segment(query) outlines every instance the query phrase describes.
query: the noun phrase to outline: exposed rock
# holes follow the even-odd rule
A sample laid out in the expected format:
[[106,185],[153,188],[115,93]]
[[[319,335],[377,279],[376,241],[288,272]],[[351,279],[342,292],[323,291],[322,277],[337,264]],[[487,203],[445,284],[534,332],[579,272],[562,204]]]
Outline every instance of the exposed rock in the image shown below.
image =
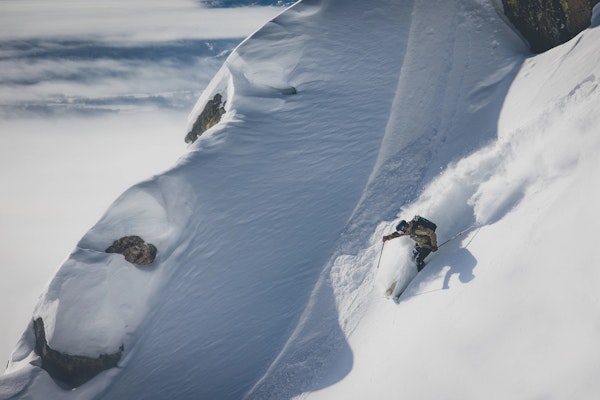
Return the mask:
[[222,102],[222,95],[218,93],[212,98],[214,99],[208,101],[205,107],[193,125],[191,131],[186,135],[185,140],[186,143],[194,143],[200,135],[211,127],[215,125],[220,121],[221,117],[225,112],[225,102]]
[[61,384],[73,388],[79,387],[102,371],[116,366],[122,355],[123,349],[122,345],[117,353],[109,354],[102,354],[96,358],[85,356],[71,355],[54,350],[48,345],[45,334],[44,324],[42,318],[36,318],[33,323],[36,342],[35,352],[40,356],[42,363],[41,367],[48,372],[50,376]]
[[293,86],[288,86],[286,87],[275,87],[271,88],[276,92],[285,95],[292,95],[297,94],[297,89]]
[[514,25],[529,42],[532,51],[538,53],[543,52],[568,41],[590,25],[593,6],[600,2],[600,0],[502,0],[505,14]]
[[118,253],[124,255],[126,260],[137,265],[147,265],[152,263],[156,257],[157,253],[157,249],[154,245],[147,243],[141,238],[135,235],[123,237],[113,242],[111,246],[105,250],[108,253]]

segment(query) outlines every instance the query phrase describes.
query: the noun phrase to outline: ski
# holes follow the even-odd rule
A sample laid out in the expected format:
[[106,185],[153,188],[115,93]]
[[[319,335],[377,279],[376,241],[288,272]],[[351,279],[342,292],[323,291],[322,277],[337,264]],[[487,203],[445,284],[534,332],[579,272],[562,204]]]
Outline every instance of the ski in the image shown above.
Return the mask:
[[394,281],[390,287],[386,290],[385,295],[387,297],[391,297],[397,284],[397,281]]
[[399,293],[394,295],[394,292],[397,286],[398,281],[394,281],[386,291],[385,293],[385,297],[391,299],[396,303],[400,302],[399,301],[400,296],[404,293],[405,289],[404,289]]
[[393,297],[393,301],[396,303],[399,303],[400,299],[400,298],[404,292],[404,290],[400,292],[400,293]]

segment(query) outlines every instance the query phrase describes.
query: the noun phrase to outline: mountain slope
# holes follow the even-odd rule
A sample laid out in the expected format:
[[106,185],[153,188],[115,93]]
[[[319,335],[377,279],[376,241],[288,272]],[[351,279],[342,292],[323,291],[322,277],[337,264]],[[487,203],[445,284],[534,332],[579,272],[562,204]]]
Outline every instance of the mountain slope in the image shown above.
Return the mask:
[[[408,288],[398,305],[382,299],[381,294],[391,279],[380,272],[375,279],[375,290],[361,297],[360,302],[368,304],[356,328],[347,332],[354,359],[352,371],[338,384],[303,398],[343,398],[358,399],[372,397],[532,399],[594,398],[600,391],[595,377],[598,373],[596,338],[599,332],[598,310],[600,305],[596,292],[600,279],[597,267],[599,260],[593,251],[594,227],[600,219],[596,206],[600,193],[598,182],[600,141],[597,134],[598,116],[594,111],[599,103],[598,28],[592,27],[567,44],[526,61],[508,91],[499,120],[497,140],[448,168],[432,182],[415,203],[405,206],[400,215],[431,209],[436,216],[455,214],[467,205],[479,225],[462,238],[449,243],[433,256],[427,267]],[[407,256],[406,244],[396,243],[385,248],[381,270],[394,270],[395,256]],[[371,249],[355,259],[338,261],[342,266],[370,263],[378,246],[374,242]],[[334,377],[340,365],[347,368],[347,362],[342,359],[331,370]],[[346,270],[332,270],[332,275],[345,276]]]
[[[219,398],[379,398],[404,395],[420,398],[538,397],[596,393],[594,353],[587,351],[600,325],[594,315],[596,274],[592,267],[592,227],[576,225],[581,235],[554,234],[556,218],[599,219],[591,204],[580,198],[597,199],[598,141],[593,133],[599,119],[592,111],[597,101],[597,28],[586,31],[575,42],[526,61],[525,47],[486,0],[347,3],[341,0],[298,2],[239,46],[204,92],[190,118],[191,126],[207,101],[219,92],[227,102],[222,121],[204,134],[174,168],[126,191],[81,241],[42,295],[34,316],[46,320],[49,344],[61,351],[93,355],[125,347],[119,368],[106,371],[73,392],[60,389],[36,363],[32,330],[27,330],[13,355],[2,389],[15,398]],[[390,231],[399,217],[420,213],[438,222],[440,241],[477,223],[466,235],[442,247],[396,305],[381,295],[394,278],[406,284],[415,271],[406,261],[411,244],[398,239],[382,248],[380,236]],[[134,233],[158,247],[158,258],[149,269],[134,267],[118,255],[103,252],[114,239]],[[545,385],[547,376],[561,378]],[[584,249],[571,258],[573,247]]]
[[[367,186],[323,273],[301,322],[274,364],[249,394],[249,398],[286,398],[336,382],[353,368],[354,351],[348,348],[346,339],[363,317],[374,282],[375,264],[381,250],[381,236],[396,223],[390,222],[380,225],[380,221],[393,218],[393,214],[416,199],[427,184],[450,162],[458,160],[496,137],[498,118],[505,94],[523,59],[524,46],[502,21],[491,4],[484,2],[421,2],[404,3],[402,15],[410,15],[410,25],[406,32],[406,43],[393,102],[378,155]],[[408,209],[405,218],[420,212],[440,223],[438,233],[442,239],[471,225],[474,221],[473,209],[466,202],[469,195],[456,188],[451,203],[437,199],[416,209]],[[407,252],[403,249],[393,255],[386,252],[380,274],[381,284],[377,284],[375,295],[381,294],[399,273],[410,273],[410,267],[403,264]],[[327,367],[334,368],[330,377],[320,378]],[[338,335],[337,324],[342,326],[345,336]],[[338,366],[334,360],[336,356],[342,360]]]

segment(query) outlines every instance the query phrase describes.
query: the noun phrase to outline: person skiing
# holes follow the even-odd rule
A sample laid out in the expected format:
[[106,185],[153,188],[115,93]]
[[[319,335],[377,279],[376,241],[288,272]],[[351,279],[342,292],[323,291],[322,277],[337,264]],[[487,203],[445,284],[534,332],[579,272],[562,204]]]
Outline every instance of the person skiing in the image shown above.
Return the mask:
[[408,222],[402,219],[396,227],[396,231],[388,235],[383,236],[383,242],[402,236],[408,236],[415,241],[415,246],[413,250],[412,258],[415,262],[419,272],[424,268],[425,264],[424,260],[433,250],[433,252],[437,251],[437,237],[435,230],[437,226],[433,223],[424,218],[416,215],[412,221]]

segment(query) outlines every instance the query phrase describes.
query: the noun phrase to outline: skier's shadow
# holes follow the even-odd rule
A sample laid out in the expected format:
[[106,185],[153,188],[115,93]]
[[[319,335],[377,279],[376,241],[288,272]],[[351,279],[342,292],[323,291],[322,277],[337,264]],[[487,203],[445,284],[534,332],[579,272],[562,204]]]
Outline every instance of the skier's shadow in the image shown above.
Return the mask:
[[450,267],[444,278],[442,289],[450,289],[450,281],[453,275],[458,275],[460,282],[467,283],[474,279],[475,276],[473,272],[477,264],[477,260],[475,258],[467,248],[458,248],[450,254],[444,259],[446,266]]
[[[458,275],[459,280],[464,284],[468,283],[475,278],[474,271],[477,264],[477,260],[467,248],[455,248],[451,252],[443,254],[443,262],[438,263],[431,260],[431,266],[427,266],[419,275],[421,276],[418,281],[414,274],[404,286],[400,285],[404,289],[400,290],[396,289],[395,296],[399,292],[406,293],[399,299],[400,301],[404,298],[421,295],[429,292],[450,289],[450,281],[453,275]],[[435,278],[439,271],[449,266],[443,281],[443,285],[441,289],[435,289],[424,292],[419,290],[420,284]],[[417,273],[415,268],[415,274]]]

